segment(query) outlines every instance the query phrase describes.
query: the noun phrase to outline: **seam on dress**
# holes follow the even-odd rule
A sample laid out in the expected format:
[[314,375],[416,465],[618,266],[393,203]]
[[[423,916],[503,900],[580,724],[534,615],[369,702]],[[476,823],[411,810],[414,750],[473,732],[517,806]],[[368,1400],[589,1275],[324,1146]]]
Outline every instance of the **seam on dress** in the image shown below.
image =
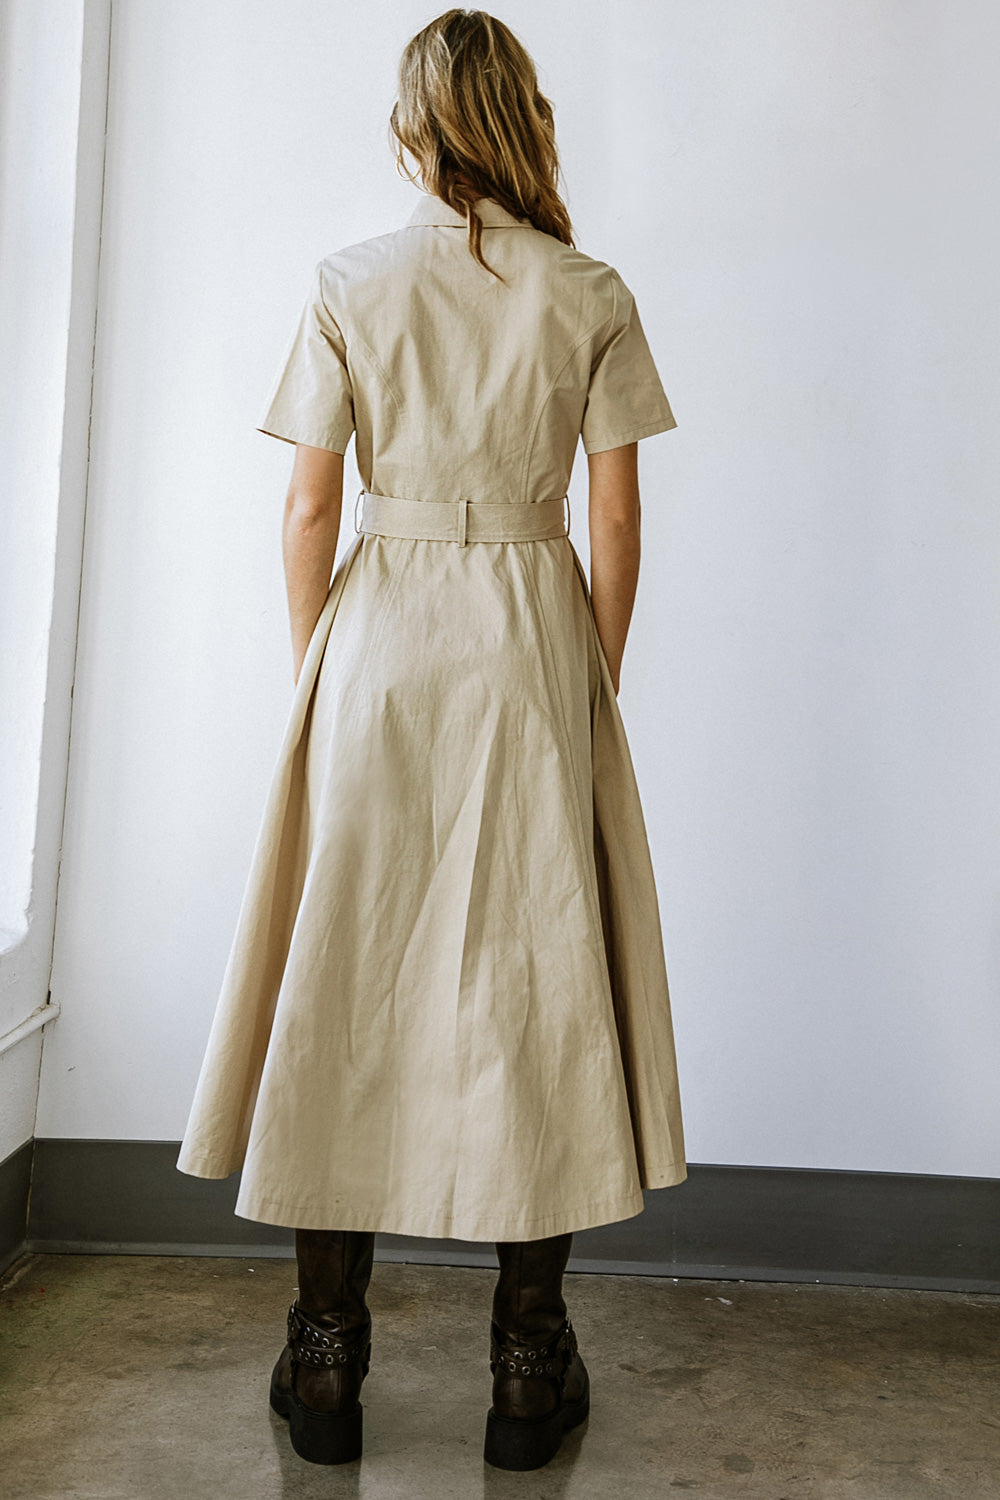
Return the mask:
[[[612,313],[607,321],[613,326],[617,317],[619,297],[618,288],[618,278],[617,273],[613,272],[611,279],[613,298]],[[610,343],[610,338],[600,346],[597,355],[598,362]]]
[[[344,456],[354,433],[353,426],[345,441],[343,449],[339,447],[330,447],[328,435],[326,441],[320,442],[311,434],[307,436],[297,435],[307,430],[302,428],[296,428],[294,424],[290,424],[285,431],[277,431],[275,427],[256,427],[256,431],[289,443],[301,443],[335,452]],[[337,442],[342,441],[338,437]]]
[[597,686],[594,700],[591,705],[591,745],[592,765],[596,757],[597,724],[604,693],[604,674],[602,668],[602,661],[610,677],[610,670],[607,664],[596,621],[589,584],[583,564],[575,548],[571,544],[572,558],[577,579],[577,587],[581,590],[589,617],[592,634],[592,641],[597,662]]
[[[350,353],[347,334],[344,321],[332,313],[324,288],[324,269],[326,257],[322,257],[316,265],[314,274],[317,280],[317,287],[320,301],[330,321],[336,329],[344,345],[344,366],[351,389],[351,400],[352,418],[356,416],[354,394],[354,384],[350,370]],[[280,438],[285,435],[258,426],[257,430],[272,436]],[[352,434],[356,431],[356,420],[352,420],[351,432],[345,441],[344,456]],[[317,445],[335,452],[341,452],[339,448],[331,449],[328,441]],[[285,437],[286,441],[309,441]]]
[[585,446],[585,450],[588,454],[621,446],[648,436],[671,430],[678,425],[673,416],[668,420],[665,412],[661,418],[634,426],[610,437],[593,438]]
[[[543,670],[548,677],[550,698],[557,699],[567,771],[572,777],[574,785],[573,803],[581,852],[587,866],[587,895],[595,936],[599,939],[601,952],[605,951],[604,932],[597,886],[596,862],[592,838],[588,843],[583,815],[576,792],[576,780],[570,728],[558,670],[553,670],[556,659],[541,597],[530,560],[524,570],[524,575],[529,581],[538,615],[540,631],[544,638],[545,648],[542,653]],[[607,980],[606,998],[613,1011],[613,997],[610,978],[606,963],[602,968]],[[591,782],[593,777],[593,760],[591,755]]]
[[[345,344],[348,373],[350,378],[351,350],[355,346],[368,357],[396,410],[405,441],[407,470],[412,482],[412,460],[409,429],[407,425],[404,404],[381,362],[369,343],[354,330],[349,341],[345,323],[337,319],[332,312],[323,292],[322,269],[319,273],[320,297],[329,316],[340,332]],[[357,433],[356,409],[353,432]],[[352,378],[352,391],[355,384]]]
[[[581,347],[609,320],[603,318],[587,329],[571,348],[555,372],[548,386],[541,397],[535,414],[530,425],[522,468],[522,477],[519,487],[522,500],[526,497],[531,459],[536,441],[540,423],[560,376]],[[610,316],[614,318],[614,310]]]
[[[361,690],[365,683],[365,664],[381,641],[385,631],[389,609],[397,591],[404,569],[406,546],[400,545],[391,563],[381,602],[371,626],[365,637],[364,656],[361,669],[354,683],[353,705],[345,711],[341,732],[345,733],[353,728],[360,713],[363,694]],[[363,533],[360,538],[358,549],[359,554],[369,538],[369,533]],[[372,535],[371,540],[383,543],[388,540],[403,542],[408,539],[390,539]]]
[[[401,397],[397,392],[381,362],[367,341],[358,336],[355,341],[361,352],[367,355],[395,408],[405,443],[408,484],[412,489],[412,464],[411,438],[404,404]],[[373,444],[372,461],[374,467],[375,457]]]

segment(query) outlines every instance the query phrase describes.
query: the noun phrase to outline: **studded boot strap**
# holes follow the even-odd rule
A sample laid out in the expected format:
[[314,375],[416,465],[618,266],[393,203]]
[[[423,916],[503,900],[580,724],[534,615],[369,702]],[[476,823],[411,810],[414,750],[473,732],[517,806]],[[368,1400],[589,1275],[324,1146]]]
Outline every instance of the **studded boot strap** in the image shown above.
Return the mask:
[[287,1330],[292,1362],[312,1368],[331,1368],[359,1361],[365,1374],[369,1367],[371,1344],[371,1324],[370,1317],[364,1327],[351,1335],[336,1332],[312,1321],[293,1303],[289,1308]]
[[571,1321],[567,1318],[556,1336],[545,1344],[534,1341],[515,1343],[497,1337],[498,1329],[495,1323],[491,1323],[490,1355],[490,1368],[493,1373],[499,1371],[520,1376],[546,1376],[563,1380],[577,1350],[577,1339]]

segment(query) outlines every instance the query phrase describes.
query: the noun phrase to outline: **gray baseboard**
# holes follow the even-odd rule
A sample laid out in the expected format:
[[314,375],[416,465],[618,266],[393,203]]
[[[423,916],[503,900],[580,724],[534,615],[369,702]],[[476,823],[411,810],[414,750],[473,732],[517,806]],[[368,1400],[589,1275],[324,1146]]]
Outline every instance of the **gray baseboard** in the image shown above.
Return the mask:
[[27,1234],[27,1218],[34,1143],[30,1139],[0,1164],[0,1274],[23,1252]]
[[[689,1164],[689,1179],[675,1187],[645,1193],[646,1211],[631,1219],[575,1233],[570,1270],[680,1277],[816,1282],[1000,1293],[1000,1179],[888,1173]],[[176,1170],[179,1143],[41,1139],[0,1165],[0,1244],[14,1245],[21,1234],[22,1248],[42,1252],[290,1257],[293,1253],[293,1231],[235,1217],[238,1174],[224,1180],[198,1180]],[[496,1265],[492,1244],[378,1234],[376,1259],[474,1266]]]

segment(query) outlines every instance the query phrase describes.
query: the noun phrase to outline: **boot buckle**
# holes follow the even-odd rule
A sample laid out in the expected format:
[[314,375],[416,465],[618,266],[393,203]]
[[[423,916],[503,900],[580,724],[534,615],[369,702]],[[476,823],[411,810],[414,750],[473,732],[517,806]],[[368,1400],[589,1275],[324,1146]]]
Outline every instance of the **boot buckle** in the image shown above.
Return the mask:
[[571,1322],[567,1317],[556,1336],[545,1344],[528,1342],[515,1344],[505,1339],[496,1338],[495,1324],[491,1327],[490,1350],[490,1369],[495,1374],[499,1368],[504,1374],[522,1376],[547,1376],[562,1381],[577,1351],[577,1338]]
[[313,1368],[330,1368],[360,1361],[366,1370],[370,1359],[371,1341],[371,1322],[370,1317],[363,1327],[350,1336],[311,1321],[293,1301],[288,1314],[288,1342],[293,1363]]

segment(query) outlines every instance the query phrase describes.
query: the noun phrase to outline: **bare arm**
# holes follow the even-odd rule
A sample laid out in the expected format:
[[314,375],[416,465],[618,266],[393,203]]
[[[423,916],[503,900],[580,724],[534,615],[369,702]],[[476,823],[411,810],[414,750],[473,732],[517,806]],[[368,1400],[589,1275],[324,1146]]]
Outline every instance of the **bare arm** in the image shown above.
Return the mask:
[[341,519],[344,455],[296,443],[294,465],[285,504],[282,535],[282,545],[292,642],[295,679],[297,683],[305,653],[329,591]]
[[598,632],[617,696],[619,688],[621,665],[637,587],[640,561],[640,507],[637,458],[638,442],[589,455],[589,527],[591,566],[591,593]]

